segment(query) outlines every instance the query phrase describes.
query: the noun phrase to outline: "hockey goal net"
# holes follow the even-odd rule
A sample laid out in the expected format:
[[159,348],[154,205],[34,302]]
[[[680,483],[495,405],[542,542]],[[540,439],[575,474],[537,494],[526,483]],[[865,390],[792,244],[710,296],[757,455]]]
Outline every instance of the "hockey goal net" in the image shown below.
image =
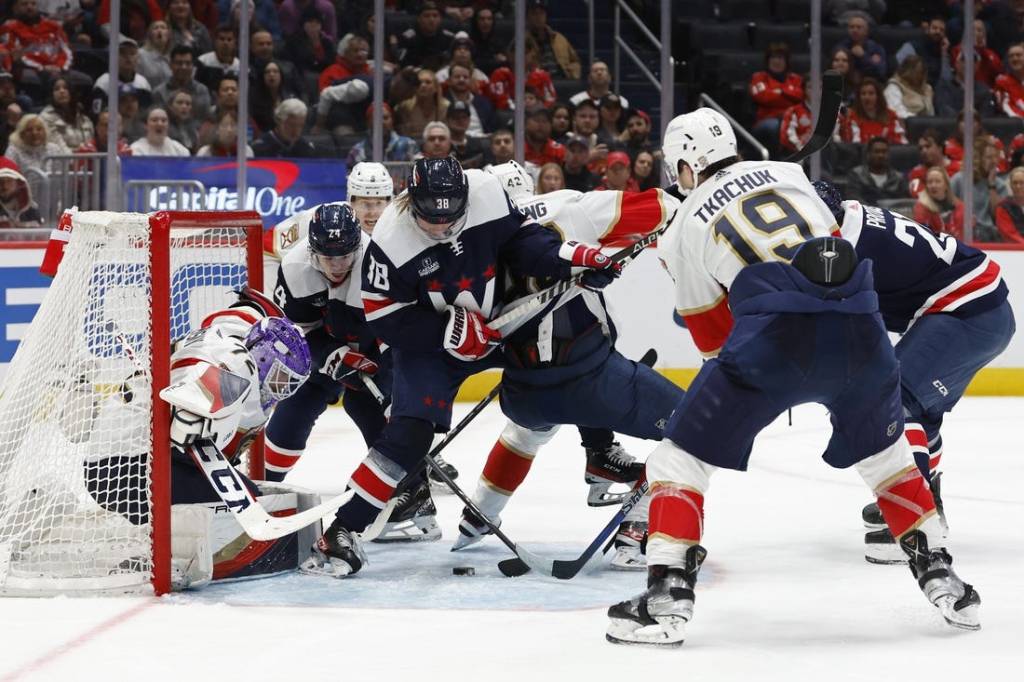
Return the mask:
[[[245,212],[161,212],[149,215],[102,212],[77,212],[59,269],[0,386],[0,594],[31,595],[62,593],[164,593],[170,590],[170,507],[169,408],[156,394],[168,384],[171,343],[199,325],[206,315],[235,301],[232,290],[247,284],[262,289],[262,228],[258,213]],[[249,471],[259,477],[263,457],[260,451]]]

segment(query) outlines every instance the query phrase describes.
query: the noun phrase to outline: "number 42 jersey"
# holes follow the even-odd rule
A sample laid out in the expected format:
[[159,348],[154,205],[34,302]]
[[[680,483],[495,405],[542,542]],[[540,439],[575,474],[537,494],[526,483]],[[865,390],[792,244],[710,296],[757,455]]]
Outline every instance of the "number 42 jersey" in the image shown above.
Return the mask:
[[660,258],[675,282],[677,312],[683,317],[699,351],[707,357],[716,355],[731,331],[732,319],[728,304],[728,290],[741,268],[756,263],[770,261],[790,261],[798,247],[808,239],[835,234],[838,230],[834,217],[818,196],[799,165],[783,162],[755,161],[735,163],[699,184],[687,197],[658,247]]

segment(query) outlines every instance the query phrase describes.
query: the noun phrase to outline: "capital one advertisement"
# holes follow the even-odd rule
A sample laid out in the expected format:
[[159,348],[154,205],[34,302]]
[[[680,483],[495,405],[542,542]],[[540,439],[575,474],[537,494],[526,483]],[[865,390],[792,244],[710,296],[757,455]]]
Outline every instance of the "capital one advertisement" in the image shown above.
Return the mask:
[[320,203],[342,200],[346,195],[347,168],[345,163],[338,159],[248,159],[247,164],[247,189],[243,208],[238,206],[237,179],[238,161],[212,158],[127,157],[122,160],[122,179],[125,183],[136,180],[166,181],[197,180],[205,186],[205,197],[186,196],[182,206],[178,205],[177,192],[166,187],[157,186],[147,190],[150,194],[148,205],[154,210],[235,210],[239,208],[256,210],[263,218],[264,227],[270,227],[298,212]]

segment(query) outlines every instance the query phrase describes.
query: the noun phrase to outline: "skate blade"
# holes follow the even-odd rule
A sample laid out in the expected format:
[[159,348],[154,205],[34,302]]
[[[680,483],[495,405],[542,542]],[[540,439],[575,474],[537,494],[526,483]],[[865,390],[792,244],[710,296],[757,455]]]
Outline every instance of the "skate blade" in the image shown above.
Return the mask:
[[679,618],[670,618],[652,625],[644,626],[631,620],[621,619],[611,619],[606,634],[606,640],[615,644],[638,646],[646,646],[660,648],[677,648],[682,646],[684,642],[686,620]]
[[[624,483],[620,484],[616,482],[603,479],[586,478],[586,482],[589,487],[587,499],[587,505],[591,507],[598,507],[609,506],[618,504],[621,505],[626,496],[632,491],[629,483]],[[626,487],[622,490],[614,491],[610,490],[613,485]]]
[[884,543],[876,542],[865,542],[865,560],[870,563],[882,565],[906,565],[907,561],[907,555],[900,549],[899,545],[893,542]]
[[453,544],[451,551],[455,552],[472,546],[478,543],[484,539],[485,535],[481,535],[469,536],[465,535],[460,532],[456,540]]
[[377,538],[372,541],[381,544],[407,542],[433,542],[442,539],[442,531],[432,517],[429,521],[418,521],[414,520],[392,525],[388,524]]
[[301,574],[342,579],[352,575],[351,567],[347,563],[341,562],[334,562],[330,560],[323,560],[316,557],[310,557],[301,564],[298,570]]
[[866,530],[873,531],[882,530],[887,528],[887,526],[884,522],[882,523],[874,523],[866,521],[863,521],[863,525]]
[[980,630],[981,626],[980,621],[980,604],[977,603],[966,606],[958,610],[955,607],[956,601],[954,597],[949,596],[941,599],[935,604],[942,614],[943,618],[951,626],[960,629],[972,631]]

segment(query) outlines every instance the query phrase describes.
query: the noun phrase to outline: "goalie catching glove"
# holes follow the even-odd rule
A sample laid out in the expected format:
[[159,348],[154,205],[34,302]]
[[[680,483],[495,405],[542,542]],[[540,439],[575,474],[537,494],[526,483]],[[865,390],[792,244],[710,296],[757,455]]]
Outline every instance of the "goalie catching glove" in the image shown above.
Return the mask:
[[621,264],[614,262],[607,256],[601,252],[599,247],[573,241],[569,241],[562,244],[559,250],[559,257],[567,261],[574,267],[587,268],[580,281],[580,286],[593,291],[602,290],[621,274]]
[[325,360],[321,372],[350,389],[360,390],[364,388],[358,375],[363,374],[370,376],[375,375],[379,368],[378,364],[359,352],[353,350],[346,344],[331,352]]
[[467,361],[475,361],[488,355],[501,341],[501,333],[486,326],[487,322],[480,313],[458,306],[449,306],[446,312],[447,320],[443,331],[442,347],[452,355],[460,360]]

